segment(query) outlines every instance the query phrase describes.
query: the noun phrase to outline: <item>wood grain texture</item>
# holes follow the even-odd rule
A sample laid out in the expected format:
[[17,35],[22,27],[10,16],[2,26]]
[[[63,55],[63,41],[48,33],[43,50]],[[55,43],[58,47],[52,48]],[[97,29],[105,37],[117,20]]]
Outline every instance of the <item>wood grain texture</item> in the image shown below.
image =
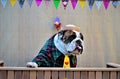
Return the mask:
[[7,71],[6,70],[2,70],[1,72],[0,70],[0,79],[7,79]]
[[52,79],[59,79],[59,75],[58,71],[52,71]]
[[45,71],[44,76],[45,74],[45,79],[51,79],[51,72],[49,71]]
[[14,79],[14,77],[15,75],[13,70],[9,70],[8,73],[7,79]]
[[74,74],[74,79],[81,79],[80,75],[80,71],[75,71]]
[[36,71],[34,70],[32,71],[30,71],[30,79],[36,79],[37,78]]
[[81,79],[88,79],[88,72],[86,71],[82,71],[81,74]]
[[18,71],[18,70],[14,72],[15,76],[15,79],[22,79],[22,71]]
[[96,79],[102,79],[103,75],[102,76],[102,72],[98,71],[100,72],[96,72]]

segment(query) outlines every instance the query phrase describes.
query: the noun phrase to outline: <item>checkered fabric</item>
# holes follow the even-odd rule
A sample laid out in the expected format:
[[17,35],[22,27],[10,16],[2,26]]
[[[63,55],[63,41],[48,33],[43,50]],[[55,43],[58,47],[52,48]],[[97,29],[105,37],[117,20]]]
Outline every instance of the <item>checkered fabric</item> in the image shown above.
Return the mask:
[[[55,35],[54,35],[49,39],[47,40],[45,44],[40,51],[38,55],[34,58],[32,62],[34,62],[38,64],[38,67],[63,67],[64,57],[65,57],[64,54],[61,53],[55,46],[54,42],[53,42]],[[70,60],[70,66],[72,67],[76,67],[77,60],[76,56],[71,55],[69,56]]]

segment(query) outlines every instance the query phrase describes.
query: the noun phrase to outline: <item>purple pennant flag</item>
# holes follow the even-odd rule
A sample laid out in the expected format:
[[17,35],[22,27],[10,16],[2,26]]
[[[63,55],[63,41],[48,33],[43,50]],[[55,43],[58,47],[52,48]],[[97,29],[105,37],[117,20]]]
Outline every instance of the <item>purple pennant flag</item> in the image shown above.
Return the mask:
[[74,10],[76,7],[76,3],[77,5],[78,0],[71,0],[72,6]]
[[62,0],[62,3],[64,7],[65,10],[68,4],[69,0]]
[[89,8],[92,10],[93,5],[95,0],[88,0],[89,4]]
[[3,6],[4,9],[8,0],[1,0],[1,2]]
[[45,5],[48,7],[50,3],[51,0],[45,0]]
[[23,5],[25,0],[18,0],[19,2],[20,9],[21,8],[23,8]]
[[37,7],[39,7],[42,1],[43,0],[35,0],[36,2]]
[[103,0],[104,6],[107,11],[108,5],[109,7],[110,0]]
[[32,6],[32,4],[33,0],[27,0],[30,7]]

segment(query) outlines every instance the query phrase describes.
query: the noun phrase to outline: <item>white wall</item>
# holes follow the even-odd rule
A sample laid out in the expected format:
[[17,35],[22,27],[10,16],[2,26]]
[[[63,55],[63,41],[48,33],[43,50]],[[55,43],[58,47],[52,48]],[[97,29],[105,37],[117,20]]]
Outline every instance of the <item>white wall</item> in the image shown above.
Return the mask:
[[86,4],[84,9],[81,9],[81,8],[78,3],[77,6],[75,10],[73,10],[70,1],[65,11],[61,3],[58,9],[59,10],[56,10],[52,1],[49,7],[46,7],[44,3],[39,7],[36,6],[34,0],[31,8],[30,8],[26,0],[22,9],[19,8],[18,2],[16,3],[14,7],[12,7],[8,2],[5,8],[4,9],[0,3],[0,60],[4,60],[5,64],[5,66],[25,66],[25,65],[27,61],[31,61],[38,53],[40,49],[46,40],[52,35],[57,32],[53,25],[54,21],[57,15],[59,17],[61,21],[63,26],[67,24],[73,24],[77,25],[81,27],[81,31],[84,35],[85,47],[84,53],[82,55],[78,56],[78,67],[104,67],[107,62],[111,62],[120,63],[120,40],[120,30],[119,32],[120,26],[120,5],[116,8],[114,8],[110,3],[108,10],[105,10],[103,6],[102,6],[100,10],[97,9],[96,5],[94,5],[92,10],[90,10],[88,4]]

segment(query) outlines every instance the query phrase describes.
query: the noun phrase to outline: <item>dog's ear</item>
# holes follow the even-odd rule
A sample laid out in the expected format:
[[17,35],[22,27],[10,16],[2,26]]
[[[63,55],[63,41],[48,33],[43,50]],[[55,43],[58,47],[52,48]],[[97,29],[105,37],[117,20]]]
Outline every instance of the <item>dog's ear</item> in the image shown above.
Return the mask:
[[60,30],[62,31],[58,32],[58,36],[60,39],[65,35],[63,34],[67,31],[65,30]]
[[80,32],[80,37],[83,41],[84,39],[82,32],[81,34]]

